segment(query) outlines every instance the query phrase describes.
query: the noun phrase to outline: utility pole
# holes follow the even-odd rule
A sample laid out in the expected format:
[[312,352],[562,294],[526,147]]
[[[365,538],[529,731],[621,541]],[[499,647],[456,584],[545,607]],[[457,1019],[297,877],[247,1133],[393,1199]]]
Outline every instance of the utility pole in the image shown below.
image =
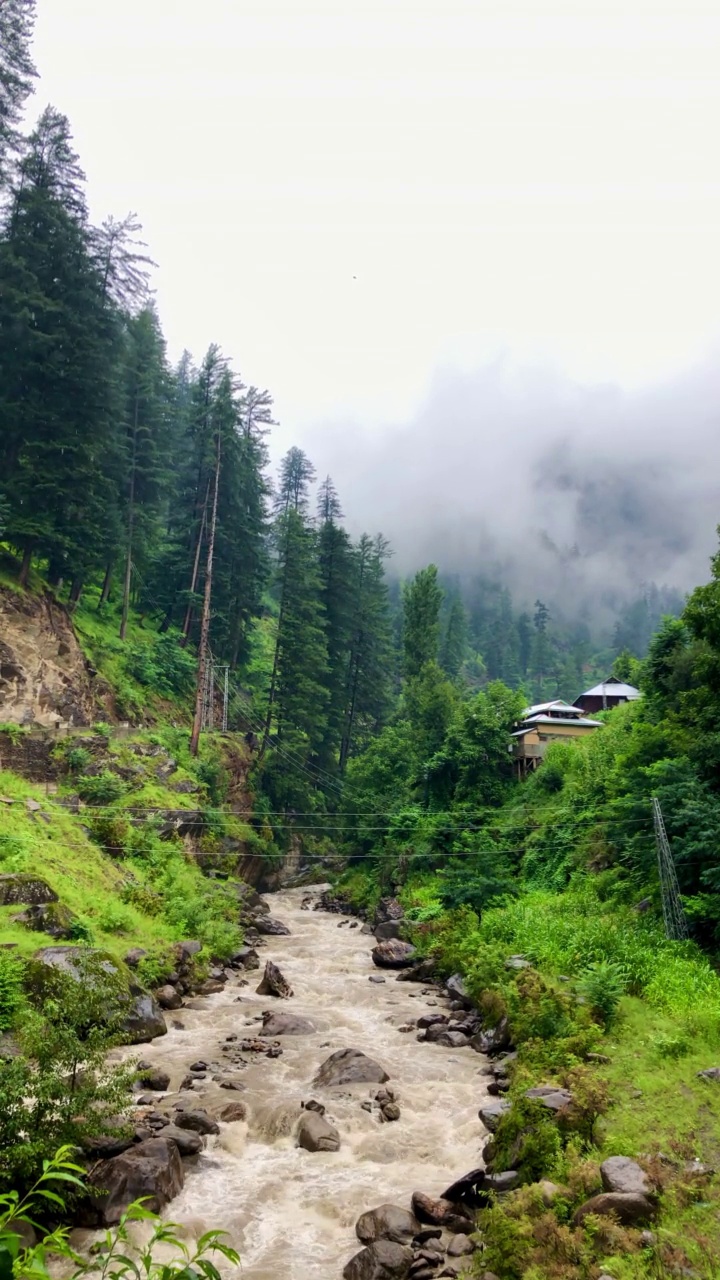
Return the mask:
[[221,431],[219,421],[217,427],[217,440],[212,509],[209,532],[202,613],[198,654],[198,665],[194,719],[190,743],[190,751],[193,756],[197,756],[203,717],[203,706],[209,645],[208,646],[212,585],[212,572],[217,515],[221,453]]
[[668,939],[683,940],[688,938],[688,926],[682,905],[675,867],[658,798],[653,797],[652,804],[663,912],[666,935]]

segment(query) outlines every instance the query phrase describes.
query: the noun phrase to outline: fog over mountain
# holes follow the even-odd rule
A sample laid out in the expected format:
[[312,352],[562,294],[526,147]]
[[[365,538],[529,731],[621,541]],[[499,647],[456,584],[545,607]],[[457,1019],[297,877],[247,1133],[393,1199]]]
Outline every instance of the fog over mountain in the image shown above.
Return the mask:
[[321,475],[332,474],[352,528],[382,529],[394,547],[394,568],[404,574],[433,559],[446,572],[499,574],[519,597],[561,598],[570,611],[573,597],[612,605],[635,594],[648,582],[688,589],[706,578],[720,514],[720,363],[711,360],[664,384],[633,392],[613,386],[582,386],[546,368],[521,367],[503,356],[471,373],[448,369],[436,375],[424,402],[412,420],[393,427],[364,429],[350,422],[325,423],[307,434],[306,445]]

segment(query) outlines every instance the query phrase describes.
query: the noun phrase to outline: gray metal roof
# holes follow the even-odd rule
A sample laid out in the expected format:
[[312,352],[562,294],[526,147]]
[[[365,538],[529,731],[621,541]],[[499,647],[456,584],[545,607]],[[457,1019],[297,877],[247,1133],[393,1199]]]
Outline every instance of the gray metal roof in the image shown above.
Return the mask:
[[614,680],[603,682],[584,692],[580,697],[621,697],[631,700],[637,699],[642,696],[641,692],[635,687],[620,681]]
[[597,720],[590,719],[582,716],[577,718],[552,717],[543,715],[538,715],[529,718],[527,728],[531,728],[538,725],[548,725],[559,724],[589,727],[602,727],[603,723]]
[[523,713],[523,719],[527,719],[531,716],[544,712],[550,709],[565,711],[572,715],[576,715],[581,714],[581,709],[575,707],[568,703],[562,699],[555,700],[535,705],[525,709]]

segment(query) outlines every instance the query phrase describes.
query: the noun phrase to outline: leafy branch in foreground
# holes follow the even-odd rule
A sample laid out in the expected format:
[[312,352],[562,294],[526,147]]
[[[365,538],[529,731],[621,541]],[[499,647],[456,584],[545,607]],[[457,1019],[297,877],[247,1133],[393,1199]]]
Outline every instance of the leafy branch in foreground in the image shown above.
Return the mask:
[[[173,1280],[176,1276],[188,1280],[222,1280],[213,1258],[215,1254],[236,1266],[240,1265],[239,1254],[221,1239],[224,1233],[214,1230],[204,1233],[191,1250],[178,1236],[179,1224],[165,1221],[145,1208],[142,1200],[133,1201],[115,1228],[108,1230],[90,1258],[83,1258],[69,1244],[69,1228],[61,1227],[45,1235],[39,1242],[26,1247],[25,1242],[38,1226],[36,1219],[49,1205],[64,1213],[66,1203],[54,1186],[63,1182],[77,1189],[82,1187],[83,1169],[72,1161],[73,1147],[61,1147],[52,1159],[43,1161],[43,1171],[24,1198],[15,1190],[0,1196],[0,1280],[48,1280],[50,1273],[48,1262],[51,1257],[62,1258],[73,1264],[68,1280],[81,1280],[85,1277],[98,1276],[103,1280]],[[152,1223],[153,1230],[146,1243],[138,1247],[132,1238],[131,1226],[141,1222]],[[154,1255],[159,1246],[174,1251],[174,1256],[159,1262]]]

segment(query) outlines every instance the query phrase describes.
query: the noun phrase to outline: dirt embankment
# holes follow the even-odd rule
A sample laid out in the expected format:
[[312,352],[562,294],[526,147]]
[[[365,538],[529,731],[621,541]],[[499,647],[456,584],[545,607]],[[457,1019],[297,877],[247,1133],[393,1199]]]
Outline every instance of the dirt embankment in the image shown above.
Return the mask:
[[99,719],[114,720],[111,692],[105,681],[96,674],[84,655],[76,638],[68,611],[47,592],[40,595],[21,594],[0,587],[0,722],[56,728],[57,723],[82,726],[88,725]]

